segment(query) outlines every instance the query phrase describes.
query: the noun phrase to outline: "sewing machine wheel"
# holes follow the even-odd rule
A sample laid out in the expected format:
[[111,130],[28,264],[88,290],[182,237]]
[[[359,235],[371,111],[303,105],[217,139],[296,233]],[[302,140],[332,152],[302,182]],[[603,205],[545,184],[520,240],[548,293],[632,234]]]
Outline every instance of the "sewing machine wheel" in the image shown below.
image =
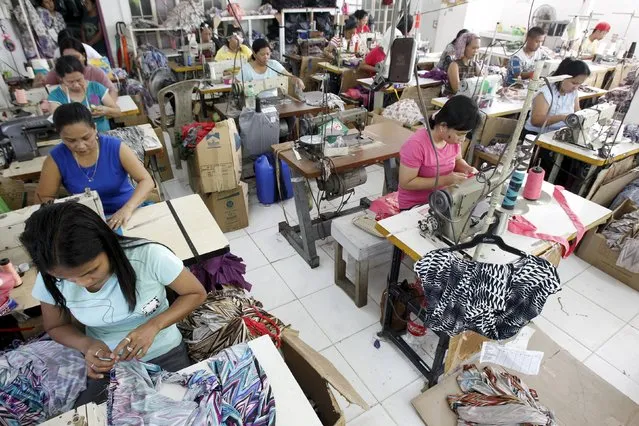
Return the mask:
[[450,218],[450,211],[452,204],[452,200],[449,193],[445,191],[441,190],[434,190],[430,195],[429,199],[429,203],[430,209],[435,211],[435,212],[444,216]]
[[572,129],[578,129],[581,127],[581,123],[579,119],[579,116],[575,114],[568,114],[566,118],[565,122],[568,127]]

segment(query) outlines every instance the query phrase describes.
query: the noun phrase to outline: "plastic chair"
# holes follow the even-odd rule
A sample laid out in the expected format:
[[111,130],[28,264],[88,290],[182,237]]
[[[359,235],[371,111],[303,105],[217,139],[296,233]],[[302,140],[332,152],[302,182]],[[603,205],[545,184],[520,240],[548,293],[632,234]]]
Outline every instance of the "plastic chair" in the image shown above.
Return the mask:
[[[193,116],[193,101],[192,97],[194,89],[199,85],[200,80],[188,80],[175,83],[161,89],[157,95],[160,112],[160,123],[162,130],[168,132],[171,140],[176,168],[182,169],[179,150],[176,145],[175,136],[175,131],[181,131],[183,126],[194,121]],[[168,95],[172,95],[174,99],[174,107],[173,132],[169,131],[169,120],[166,111],[166,103]]]

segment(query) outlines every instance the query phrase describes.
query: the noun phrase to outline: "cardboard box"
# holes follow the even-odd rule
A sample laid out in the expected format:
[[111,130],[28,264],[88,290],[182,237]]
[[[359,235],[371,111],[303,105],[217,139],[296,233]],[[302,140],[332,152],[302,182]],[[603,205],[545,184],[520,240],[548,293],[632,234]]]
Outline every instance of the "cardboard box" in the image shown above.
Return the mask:
[[346,419],[330,388],[332,387],[350,402],[358,405],[365,410],[369,408],[367,404],[347,380],[329,361],[299,338],[297,331],[287,328],[282,334],[282,343],[280,350],[287,365],[306,396],[315,403],[319,419],[324,426],[346,426]]
[[244,182],[240,181],[239,185],[231,190],[225,191],[207,193],[199,192],[202,199],[223,232],[229,232],[247,227],[248,225],[248,185]]
[[159,171],[160,179],[163,182],[173,179],[174,177],[168,153],[166,144],[164,138],[164,134],[161,128],[155,128],[154,130],[159,140],[163,147],[163,150],[161,154],[156,154],[157,162]]
[[606,183],[599,186],[592,196],[590,200],[602,206],[607,207],[613,202],[615,197],[630,183],[639,177],[639,169],[633,169]]
[[[610,249],[606,242],[606,238],[599,232],[607,225],[603,225],[597,229],[590,230],[583,238],[576,252],[577,256],[599,269],[636,290],[639,291],[639,273],[634,273],[626,269],[616,265],[617,259],[620,252]],[[612,218],[608,221],[618,219],[624,215],[637,209],[637,207],[631,201],[627,200],[618,207],[613,212]]]
[[516,126],[517,124],[517,120],[499,117],[487,117],[485,124],[481,132],[480,144],[486,146],[498,143],[510,142]]
[[209,193],[234,190],[240,183],[242,164],[241,140],[233,118],[218,123],[197,145],[194,155],[189,161],[189,177],[192,188],[196,193],[194,178],[198,177],[201,193]]

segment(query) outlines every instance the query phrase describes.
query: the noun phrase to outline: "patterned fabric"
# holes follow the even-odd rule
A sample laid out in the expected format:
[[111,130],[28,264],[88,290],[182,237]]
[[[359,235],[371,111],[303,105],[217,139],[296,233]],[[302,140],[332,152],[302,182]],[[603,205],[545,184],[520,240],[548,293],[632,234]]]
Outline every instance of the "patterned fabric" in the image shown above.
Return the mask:
[[395,120],[401,123],[410,125],[417,124],[423,121],[423,116],[417,103],[412,99],[403,99],[385,108],[382,113],[383,117]]
[[[118,363],[111,373],[111,380],[107,405],[108,424],[170,426],[185,424],[196,426],[240,426],[244,425],[267,426],[275,424],[275,400],[266,375],[247,344],[242,344],[226,349],[207,363],[212,373],[199,370],[190,375],[164,372],[157,366],[135,361]],[[159,394],[157,390],[162,382],[180,384],[188,389],[182,401],[177,401]]]
[[35,425],[71,409],[77,397],[86,388],[86,366],[81,353],[49,340],[31,342],[1,355],[0,356],[0,419],[11,425]]
[[[196,362],[204,360],[233,345],[249,341],[264,334],[271,334],[277,346],[280,332],[286,327],[281,321],[262,309],[262,304],[251,297],[247,297],[243,290],[226,285],[222,290],[209,293],[206,302],[196,309],[177,325],[180,330],[189,349],[189,356]],[[262,324],[265,328],[256,327],[255,324]]]
[[155,139],[147,135],[137,126],[118,128],[105,132],[104,134],[115,137],[128,146],[133,150],[140,161],[144,163],[145,151],[145,146],[155,146],[156,142]]
[[[476,76],[479,68],[477,61],[471,60],[467,65],[460,59],[453,61],[458,64],[459,74],[459,81]],[[443,92],[443,96],[449,96],[454,94],[451,86],[449,81],[447,81],[444,87]]]
[[42,55],[47,58],[53,58],[57,47],[57,36],[60,31],[66,28],[66,24],[62,15],[58,12],[51,13],[50,11],[42,7],[38,7],[37,10],[41,21],[45,29],[43,33],[37,33],[37,41],[39,49]]
[[619,113],[627,113],[634,95],[639,89],[639,65],[636,65],[628,74],[623,86],[617,87],[612,89],[602,97],[600,102],[611,102],[618,106],[616,111]]
[[455,253],[443,249],[432,251],[415,264],[414,269],[421,280],[427,303],[427,327],[452,336],[467,330],[471,330],[491,339],[499,340],[511,337],[531,320],[540,314],[548,296],[560,290],[560,281],[555,267],[546,260],[533,256],[526,256],[513,263],[505,264],[481,263],[459,258]]

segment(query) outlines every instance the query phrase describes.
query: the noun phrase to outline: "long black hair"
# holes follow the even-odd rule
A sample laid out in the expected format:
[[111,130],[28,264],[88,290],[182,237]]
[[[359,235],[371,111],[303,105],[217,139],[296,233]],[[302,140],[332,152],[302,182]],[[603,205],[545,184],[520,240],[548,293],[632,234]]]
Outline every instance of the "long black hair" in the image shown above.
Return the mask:
[[399,22],[396,28],[405,36],[411,31],[413,26],[414,20],[412,15],[404,15],[399,21]]
[[68,74],[75,72],[84,73],[84,65],[74,56],[62,56],[56,61],[55,66],[55,71],[59,78],[62,78]]
[[[573,77],[576,77],[581,75],[590,76],[591,72],[588,66],[584,61],[576,59],[570,58],[565,58],[559,65],[553,74],[553,76],[569,75]],[[557,82],[556,86],[559,90],[561,86],[561,82]]]
[[467,29],[463,29],[459,31],[455,37],[451,42],[450,44],[454,45],[460,36],[464,34],[469,32],[469,30]]
[[68,37],[59,42],[59,46],[60,54],[62,55],[64,54],[64,50],[68,49],[72,49],[77,51],[83,55],[85,59],[83,65],[87,66],[87,55],[86,50],[82,42],[74,37]]
[[369,14],[367,11],[360,9],[354,12],[352,16],[359,21],[360,20],[361,20],[368,16]]
[[26,220],[24,232],[20,235],[20,240],[43,278],[44,284],[58,306],[68,313],[65,299],[57,285],[58,280],[48,272],[59,266],[71,268],[80,266],[94,259],[103,252],[107,255],[112,271],[116,274],[120,287],[131,313],[136,305],[136,273],[125,253],[125,249],[142,246],[151,242],[134,238],[120,236],[113,232],[102,218],[90,208],[79,203],[69,202],[44,204]]
[[83,104],[76,102],[72,102],[72,103],[60,105],[55,111],[53,115],[53,122],[57,131],[60,133],[65,126],[80,123],[84,123],[90,127],[94,128],[96,127],[90,110]]
[[450,98],[444,105],[435,115],[428,120],[431,128],[438,124],[446,124],[447,127],[458,131],[470,131],[477,127],[481,119],[478,106],[475,101],[468,97],[461,95],[457,95]]

